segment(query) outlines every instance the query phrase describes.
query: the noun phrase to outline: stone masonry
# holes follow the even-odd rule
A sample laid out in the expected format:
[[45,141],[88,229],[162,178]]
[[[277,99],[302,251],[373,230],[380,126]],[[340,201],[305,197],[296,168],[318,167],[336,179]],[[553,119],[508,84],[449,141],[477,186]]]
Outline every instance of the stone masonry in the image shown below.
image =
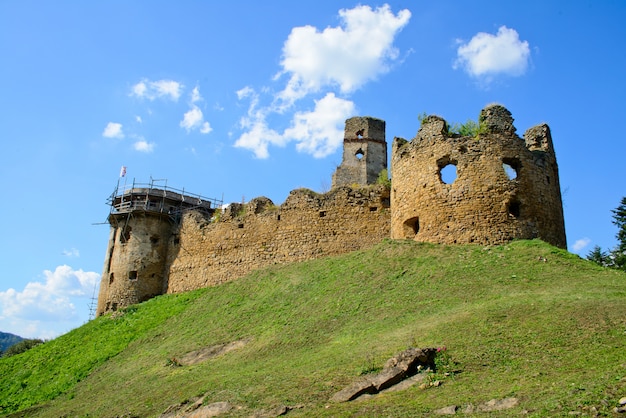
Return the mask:
[[381,171],[387,168],[387,144],[385,138],[385,121],[370,117],[354,117],[347,120],[345,124],[342,162],[332,177],[332,187],[361,185],[372,184],[376,182]]
[[187,212],[173,238],[179,240],[178,245],[170,245],[168,276],[166,293],[174,293],[218,284],[238,278],[253,270],[274,264],[307,260],[344,253],[372,246],[390,235],[389,191],[380,185],[355,189],[344,187],[336,188],[325,194],[318,194],[306,189],[293,190],[282,205],[276,206],[267,198],[257,198],[244,205],[233,204],[223,213],[211,220],[195,212]]
[[558,247],[566,248],[566,241],[557,164],[549,127],[544,124],[528,129],[523,139],[517,136],[510,112],[502,106],[492,105],[482,110],[479,117],[479,131],[475,137],[449,133],[447,121],[437,116],[427,116],[413,141],[395,137],[392,148],[392,188],[375,184],[381,170],[387,168],[387,152],[384,121],[368,117],[357,117],[346,120],[343,160],[333,175],[333,189],[322,195],[306,189],[293,190],[282,205],[277,206],[269,198],[259,197],[246,204],[232,204],[222,210],[201,199],[157,189],[135,189],[114,197],[109,221],[111,229],[99,294],[97,316],[166,293],[182,292],[234,280],[252,271],[269,265],[307,260],[368,248],[388,237],[448,244],[461,243],[498,244],[517,239],[539,238]]
[[[475,137],[464,137],[449,133],[446,121],[438,116],[429,116],[423,122],[415,138],[409,142],[396,137],[393,144],[392,165],[393,178],[391,198],[392,216],[391,238],[444,243],[463,243],[496,244],[518,239],[539,238],[556,246],[566,248],[566,242],[558,170],[549,127],[544,124],[528,129],[522,139],[516,135],[510,111],[499,105],[491,105],[482,110],[479,117],[480,133]],[[447,169],[456,170],[456,179],[447,182],[441,173]]]

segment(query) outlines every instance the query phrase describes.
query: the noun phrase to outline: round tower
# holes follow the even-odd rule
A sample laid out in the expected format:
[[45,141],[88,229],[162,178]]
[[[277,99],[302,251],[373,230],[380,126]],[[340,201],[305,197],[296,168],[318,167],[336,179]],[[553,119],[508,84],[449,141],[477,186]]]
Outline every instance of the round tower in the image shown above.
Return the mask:
[[479,119],[479,133],[474,137],[449,134],[445,120],[436,116],[427,116],[413,141],[395,138],[392,151],[391,238],[444,243],[468,243],[491,244],[507,242],[516,239],[529,239],[538,238],[565,249],[566,241],[558,169],[549,127],[544,124],[529,129],[522,139],[516,135],[510,111],[499,105],[491,105],[482,110]]
[[99,316],[105,313],[147,300],[153,297],[164,293],[167,286],[169,267],[168,261],[174,252],[178,251],[178,243],[173,234],[183,212],[192,209],[212,213],[211,199],[179,193],[167,188],[156,188],[151,184],[147,187],[140,187],[136,184],[118,194],[117,189],[111,199],[111,211],[108,218],[110,229],[109,239],[99,293],[96,315]]
[[385,137],[385,121],[371,117],[354,117],[346,120],[344,134],[342,162],[335,172],[332,177],[332,187],[375,184],[381,171],[387,168],[387,145]]

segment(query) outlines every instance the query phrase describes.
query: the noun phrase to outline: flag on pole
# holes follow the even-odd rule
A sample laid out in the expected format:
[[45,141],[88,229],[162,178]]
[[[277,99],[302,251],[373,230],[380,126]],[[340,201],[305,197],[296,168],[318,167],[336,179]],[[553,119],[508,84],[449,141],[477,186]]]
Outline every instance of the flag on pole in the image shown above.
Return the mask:
[[126,166],[122,166],[120,172],[120,177],[125,177],[126,173]]

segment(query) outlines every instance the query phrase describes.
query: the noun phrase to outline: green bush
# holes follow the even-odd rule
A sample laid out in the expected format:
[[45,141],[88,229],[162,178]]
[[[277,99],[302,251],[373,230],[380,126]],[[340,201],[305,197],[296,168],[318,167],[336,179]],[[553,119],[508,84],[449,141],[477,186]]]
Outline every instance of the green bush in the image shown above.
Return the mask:
[[44,343],[44,341],[40,339],[25,339],[11,346],[5,351],[2,353],[2,357],[10,357],[27,351],[36,346]]

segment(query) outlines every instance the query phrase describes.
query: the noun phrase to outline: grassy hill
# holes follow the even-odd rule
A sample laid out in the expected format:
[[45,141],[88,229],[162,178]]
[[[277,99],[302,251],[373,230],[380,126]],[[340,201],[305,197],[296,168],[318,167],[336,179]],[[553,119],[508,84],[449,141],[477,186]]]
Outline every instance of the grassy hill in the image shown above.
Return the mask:
[[[521,241],[501,246],[447,246],[387,240],[373,249],[309,262],[269,268],[225,285],[177,295],[166,295],[95,320],[56,339],[15,357],[0,360],[0,412],[14,416],[87,416],[110,417],[158,416],[170,406],[206,393],[205,404],[227,400],[233,407],[229,416],[248,416],[283,405],[296,407],[288,416],[420,416],[450,405],[476,405],[494,399],[517,397],[519,404],[502,415],[567,416],[570,412],[610,414],[620,397],[626,396],[626,273],[603,268],[539,241]],[[442,384],[377,395],[367,400],[336,404],[328,402],[332,395],[365,373],[380,368],[389,357],[409,347],[447,347],[434,377]],[[193,365],[184,365],[183,356],[191,351],[239,341],[244,346]]]

